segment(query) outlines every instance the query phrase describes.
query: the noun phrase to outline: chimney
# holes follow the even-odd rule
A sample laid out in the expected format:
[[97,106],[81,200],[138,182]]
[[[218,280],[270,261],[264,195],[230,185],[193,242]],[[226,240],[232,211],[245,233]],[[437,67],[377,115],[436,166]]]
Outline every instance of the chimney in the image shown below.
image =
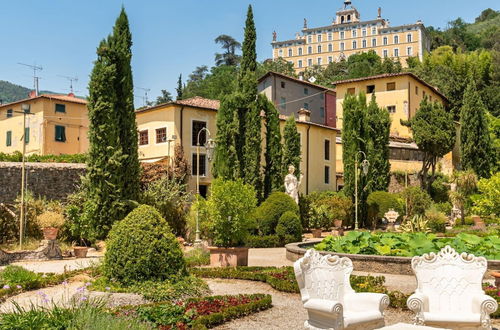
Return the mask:
[[38,95],[37,94],[35,90],[32,91],[31,90],[28,96],[30,98],[34,98]]
[[298,117],[299,121],[306,122],[310,122],[310,116],[311,112],[309,110],[302,108],[298,111]]
[[70,97],[75,97],[75,94],[71,92],[67,95]]

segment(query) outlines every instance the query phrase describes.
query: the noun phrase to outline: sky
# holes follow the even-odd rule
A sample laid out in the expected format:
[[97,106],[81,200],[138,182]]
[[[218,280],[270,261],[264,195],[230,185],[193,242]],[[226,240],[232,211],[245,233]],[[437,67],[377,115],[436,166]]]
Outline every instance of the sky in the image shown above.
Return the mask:
[[[0,79],[31,88],[33,84],[32,69],[17,63],[36,64],[43,68],[40,72],[40,89],[64,93],[69,93],[69,80],[60,76],[77,77],[78,81],[74,83],[75,94],[88,95],[87,87],[98,43],[110,33],[122,4],[128,13],[133,39],[133,64],[135,107],[143,106],[145,89],[150,89],[148,99],[154,101],[162,89],[166,89],[174,95],[179,73],[185,79],[199,65],[214,66],[214,53],[223,51],[213,41],[218,35],[227,34],[242,42],[247,8],[250,3],[253,7],[257,34],[257,52],[259,61],[272,57],[271,46],[272,32],[276,30],[279,40],[291,39],[302,28],[303,19],[307,17],[309,27],[330,25],[336,11],[344,5],[342,0],[317,0],[313,1],[281,0],[185,0],[179,1],[160,0],[0,0]],[[407,1],[397,0],[353,0],[352,4],[359,10],[362,20],[374,19],[380,5],[383,18],[389,19],[391,25],[411,24],[420,19],[425,25],[444,28],[448,21],[461,17],[470,23],[486,8],[500,9],[500,2],[496,0],[444,0],[440,1],[432,0]]]

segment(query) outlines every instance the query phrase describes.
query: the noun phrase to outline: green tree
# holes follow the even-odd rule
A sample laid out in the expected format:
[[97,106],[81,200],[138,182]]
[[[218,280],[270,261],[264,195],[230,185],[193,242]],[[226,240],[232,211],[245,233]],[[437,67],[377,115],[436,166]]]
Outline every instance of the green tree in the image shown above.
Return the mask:
[[491,174],[491,166],[495,157],[492,146],[489,133],[485,107],[476,88],[475,82],[471,79],[464,94],[464,99],[461,111],[461,132],[460,136],[461,144],[461,162],[464,169],[472,169],[480,178],[484,177],[488,178]]
[[226,51],[222,54],[218,53],[215,54],[215,60],[216,66],[225,65],[234,66],[238,64],[240,59],[240,56],[236,54],[236,50],[241,48],[241,44],[232,37],[228,35],[223,34],[218,36],[215,40],[216,44],[221,44],[222,48]]
[[295,70],[293,64],[287,61],[281,57],[276,58],[278,59],[266,59],[263,63],[259,63],[257,68],[258,76],[262,76],[268,72],[272,71],[273,72],[281,73],[292,77],[296,77]]
[[389,139],[391,120],[387,110],[378,106],[376,102],[375,93],[372,93],[372,97],[367,109],[368,131],[368,157],[370,164],[369,170],[368,191],[386,191],[388,188],[390,180],[389,144]]
[[[426,96],[422,101],[414,117],[407,121],[401,120],[401,124],[409,127],[413,133],[413,137],[418,147],[423,153],[423,159],[422,168],[419,172],[419,176],[422,189],[430,191],[432,184],[435,179],[436,171],[436,166],[439,159],[452,150],[455,143],[455,134],[456,132],[452,114],[446,111],[439,102],[430,103]],[[429,177],[429,169],[431,172]]]
[[476,191],[477,187],[477,177],[475,173],[471,170],[459,172],[454,172],[453,181],[456,186],[456,190],[450,192],[450,197],[454,205],[457,205],[461,212],[461,219],[462,225],[465,225],[466,208],[469,208],[471,205],[471,195]]
[[288,167],[292,164],[295,168],[295,174],[298,178],[301,172],[300,165],[301,159],[300,138],[300,134],[298,133],[295,119],[296,118],[292,115],[287,118],[284,128],[283,136],[284,140],[283,149],[283,175],[286,175],[288,172]]
[[243,52],[240,66],[241,68],[241,73],[244,75],[248,71],[255,72],[257,68],[256,40],[256,31],[254,21],[252,6],[248,5],[247,15],[244,33],[244,39],[242,47],[242,52]]
[[197,96],[205,97],[205,98],[222,100],[226,96],[236,91],[238,72],[238,67],[222,65],[212,67],[209,73],[203,73],[203,78],[197,74],[194,75],[195,80],[189,80],[183,90],[182,98],[184,99]]
[[171,93],[166,90],[161,90],[161,94],[163,95],[158,96],[155,103],[157,105],[166,103],[171,102],[172,102],[172,98]]
[[182,100],[183,98],[183,89],[182,78],[182,74],[180,74],[178,79],[177,86],[176,90],[177,94],[176,100]]

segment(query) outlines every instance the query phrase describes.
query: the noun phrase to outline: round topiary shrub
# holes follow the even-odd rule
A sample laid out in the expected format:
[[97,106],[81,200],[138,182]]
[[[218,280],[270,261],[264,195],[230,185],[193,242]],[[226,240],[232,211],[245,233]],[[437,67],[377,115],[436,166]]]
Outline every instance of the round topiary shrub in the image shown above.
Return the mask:
[[302,225],[299,216],[295,213],[290,211],[286,211],[280,218],[276,227],[276,233],[282,242],[286,237],[287,235],[292,236],[296,242],[298,241],[302,241]]
[[141,205],[130,213],[122,220],[113,225],[108,237],[104,263],[104,271],[105,275],[124,284],[131,284],[135,282],[150,280],[164,280],[176,275],[187,275],[183,253],[177,240],[166,221],[155,208],[145,205]]
[[264,235],[270,235],[275,233],[276,227],[281,216],[286,212],[290,211],[297,215],[299,214],[299,210],[298,206],[292,198],[286,194],[282,192],[274,192],[257,208],[255,217],[257,221],[260,232]]
[[403,215],[404,210],[400,208],[400,204],[398,200],[399,195],[383,191],[376,191],[369,194],[367,199],[368,209],[368,216],[370,221],[375,228],[378,220],[382,219],[387,212],[391,209],[393,209],[401,215]]

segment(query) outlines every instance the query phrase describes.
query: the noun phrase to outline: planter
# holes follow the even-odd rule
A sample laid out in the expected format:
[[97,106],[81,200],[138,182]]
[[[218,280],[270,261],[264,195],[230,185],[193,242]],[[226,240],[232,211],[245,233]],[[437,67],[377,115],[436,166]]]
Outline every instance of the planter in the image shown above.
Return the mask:
[[334,221],[334,226],[335,228],[339,228],[342,227],[342,220],[337,220],[339,219],[335,220]]
[[495,279],[495,285],[500,291],[500,271],[496,271],[498,272],[491,272],[491,274]]
[[248,247],[235,247],[231,248],[213,247],[209,247],[210,255],[210,267],[225,267],[248,266]]
[[56,239],[58,234],[59,228],[51,227],[46,227],[42,229],[44,238],[46,240],[54,240]]
[[321,238],[322,236],[322,229],[312,229],[313,238]]
[[73,247],[74,254],[76,258],[86,258],[88,250],[88,247],[74,246],[76,247]]

